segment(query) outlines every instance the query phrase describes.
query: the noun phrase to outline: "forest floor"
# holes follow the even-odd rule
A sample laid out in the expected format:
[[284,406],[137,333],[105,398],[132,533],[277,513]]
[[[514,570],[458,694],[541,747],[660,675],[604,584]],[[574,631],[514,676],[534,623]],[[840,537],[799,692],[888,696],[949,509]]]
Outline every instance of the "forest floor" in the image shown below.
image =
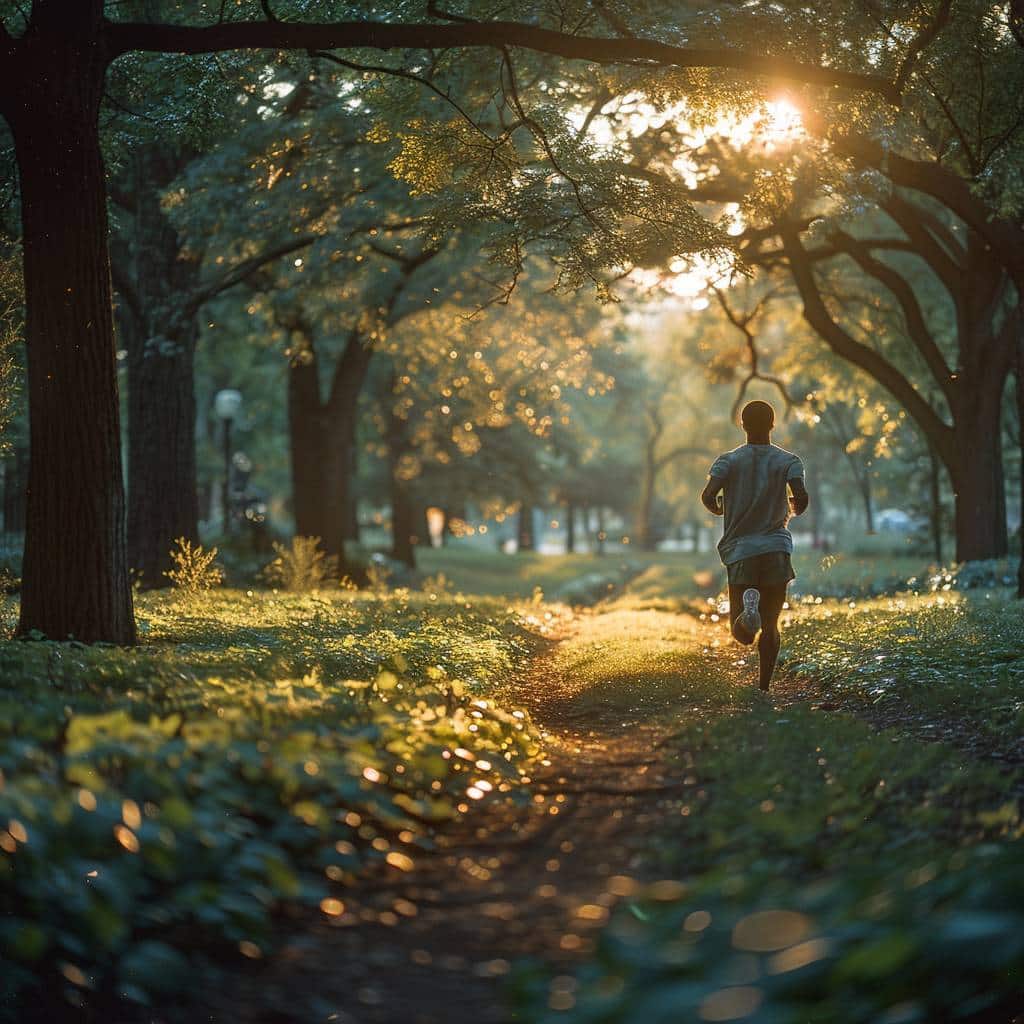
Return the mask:
[[[610,566],[596,592],[602,602],[586,611],[541,596],[572,583],[571,565],[556,564],[540,582],[527,564],[518,598],[493,592],[483,571],[466,559],[462,592],[428,578],[421,589],[283,594],[261,589],[139,595],[140,644],[132,649],[8,640],[0,648],[0,860],[0,1021],[262,1024],[423,1024],[474,1019],[482,1024],[676,1024],[680,1020],[743,1020],[746,1024],[963,1022],[1005,1024],[1024,1003],[1024,875],[1019,871],[1024,787],[1024,619],[1006,586],[957,591],[949,575],[883,594],[858,582],[861,567],[796,596],[783,616],[783,654],[770,695],[755,689],[756,653],[729,638],[727,609],[703,570],[684,560]],[[14,624],[15,601],[0,602],[0,623]]]
[[[262,1023],[323,1020],[340,1024],[538,1021],[547,1011],[558,1017],[577,1003],[575,972],[592,957],[619,903],[681,899],[691,878],[736,854],[736,843],[701,831],[679,832],[716,800],[745,805],[731,811],[740,834],[744,815],[777,819],[775,831],[746,837],[748,861],[766,837],[783,865],[788,841],[799,850],[807,813],[830,823],[834,794],[821,784],[821,742],[857,750],[884,777],[892,743],[907,770],[895,787],[918,795],[923,779],[949,789],[930,752],[939,749],[950,773],[981,774],[948,802],[945,815],[918,822],[897,797],[893,813],[913,838],[915,828],[948,833],[954,845],[973,831],[977,807],[1020,795],[1024,755],[1019,700],[1009,709],[1013,724],[992,733],[992,698],[965,716],[959,697],[942,706],[932,691],[923,699],[880,700],[869,670],[890,656],[890,648],[862,647],[843,627],[853,621],[849,606],[831,638],[870,674],[854,688],[826,642],[809,651],[806,619],[789,639],[788,659],[770,696],[755,690],[756,656],[727,640],[722,622],[628,598],[574,616],[518,682],[514,696],[544,733],[545,767],[531,779],[532,804],[515,807],[498,803],[441,835],[435,855],[421,858],[412,874],[396,874],[348,894],[343,917],[300,922],[278,958],[253,964],[209,1004],[211,1019]],[[790,757],[796,805],[765,816],[789,779]],[[796,745],[778,747],[754,738],[787,725]],[[882,617],[889,632],[904,609],[892,604],[864,611]],[[532,985],[532,997],[515,1013],[509,993]],[[715,729],[727,717],[734,737],[716,745]],[[609,1020],[660,1019],[633,1009]],[[834,870],[826,852],[812,868],[823,876]],[[876,815],[870,798],[860,797],[865,821]],[[821,620],[810,626],[818,640],[829,625]],[[880,841],[864,836],[865,854]],[[924,627],[918,640],[935,645]],[[984,652],[998,665],[1000,651]]]

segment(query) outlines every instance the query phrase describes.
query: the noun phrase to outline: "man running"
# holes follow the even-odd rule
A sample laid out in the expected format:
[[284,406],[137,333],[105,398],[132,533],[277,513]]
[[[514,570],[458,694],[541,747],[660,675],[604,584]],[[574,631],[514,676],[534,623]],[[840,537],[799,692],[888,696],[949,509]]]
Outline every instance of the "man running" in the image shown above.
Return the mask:
[[[701,495],[702,504],[714,515],[724,515],[724,534],[717,548],[728,574],[732,634],[742,644],[751,645],[759,632],[759,683],[761,691],[768,691],[781,644],[778,620],[786,598],[788,584],[795,576],[791,561],[793,542],[787,524],[791,514],[801,515],[810,502],[804,483],[804,469],[800,458],[770,442],[775,416],[772,406],[762,401],[752,401],[743,408],[740,419],[747,436],[747,443],[718,457],[711,466],[708,483]],[[787,485],[792,496],[787,500]]]

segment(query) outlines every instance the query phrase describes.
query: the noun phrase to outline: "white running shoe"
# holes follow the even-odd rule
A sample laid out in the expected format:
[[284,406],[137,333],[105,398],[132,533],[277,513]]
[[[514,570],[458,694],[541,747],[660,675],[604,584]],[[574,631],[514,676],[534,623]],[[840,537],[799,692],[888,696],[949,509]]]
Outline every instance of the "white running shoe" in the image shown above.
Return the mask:
[[762,625],[759,610],[760,593],[756,588],[749,588],[743,592],[743,610],[737,618],[737,624],[753,638],[760,630]]

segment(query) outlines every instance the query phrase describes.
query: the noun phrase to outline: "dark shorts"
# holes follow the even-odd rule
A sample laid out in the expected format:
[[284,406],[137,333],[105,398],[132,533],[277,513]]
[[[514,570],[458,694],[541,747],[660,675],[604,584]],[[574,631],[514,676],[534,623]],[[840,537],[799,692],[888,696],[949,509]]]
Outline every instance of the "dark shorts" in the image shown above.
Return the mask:
[[727,566],[728,582],[730,586],[758,587],[763,586],[782,586],[795,578],[790,555],[784,552],[768,552],[732,563]]

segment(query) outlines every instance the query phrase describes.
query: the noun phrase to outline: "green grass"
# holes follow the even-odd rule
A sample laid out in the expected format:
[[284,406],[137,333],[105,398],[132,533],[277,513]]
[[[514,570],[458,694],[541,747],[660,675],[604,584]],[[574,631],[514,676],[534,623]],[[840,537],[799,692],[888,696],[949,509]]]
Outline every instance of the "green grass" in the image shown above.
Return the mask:
[[592,573],[613,575],[624,562],[643,562],[645,557],[634,552],[609,554],[604,556],[586,554],[572,555],[545,555],[533,552],[509,554],[454,543],[442,548],[425,548],[417,552],[417,562],[420,572],[433,576],[443,573],[453,589],[468,594],[521,598],[533,596],[537,588],[547,597],[553,597],[561,589],[581,577]]
[[1024,605],[1005,592],[972,594],[944,594],[798,607],[786,636],[782,676],[811,676],[829,693],[883,706],[895,703],[928,715],[947,716],[995,741],[1008,741],[1024,733]]
[[[644,1024],[692,1019],[837,1024],[966,1019],[1024,988],[1024,904],[1015,780],[946,745],[875,732],[852,715],[773,706],[751,686],[757,660],[731,642],[716,603],[724,577],[713,555],[647,554],[596,556],[503,555],[456,546],[422,553],[421,570],[434,576],[423,591],[290,595],[229,589],[190,599],[171,594],[142,594],[137,607],[142,641],[136,648],[0,641],[0,984],[57,1019],[71,1007],[116,1019],[123,1001],[162,1003],[230,958],[272,952],[279,909],[299,903],[343,915],[346,889],[378,873],[401,871],[432,847],[440,830],[492,800],[530,799],[523,776],[542,755],[540,734],[515,701],[522,665],[567,614],[536,599],[618,587],[596,614],[586,613],[547,663],[559,682],[549,697],[574,715],[675,722],[680,791],[646,841],[647,866],[667,879],[614,915],[594,960],[575,982],[527,972],[518,997],[528,1020]],[[798,555],[804,596],[787,613],[780,681],[843,698],[843,708],[895,703],[927,719],[955,720],[987,742],[1010,744],[1024,727],[1024,629],[1020,608],[1004,591],[863,597],[922,570],[922,563]],[[7,599],[0,620],[13,627],[15,605]],[[16,1020],[20,1005],[8,1000],[0,1014]]]
[[[513,997],[523,1018],[543,1024],[671,1024],[683,1020],[741,1020],[758,1024],[860,1024],[1007,1019],[1019,1011],[1024,982],[1024,876],[1020,871],[1024,827],[1014,791],[1020,780],[943,743],[924,743],[872,728],[852,715],[811,710],[808,704],[779,707],[751,687],[755,659],[728,640],[724,622],[696,621],[645,608],[650,599],[626,595],[561,648],[557,664],[573,681],[574,702],[675,716],[681,727],[673,742],[681,784],[678,800],[669,800],[645,844],[646,873],[663,879],[626,900],[612,917],[591,960],[572,976],[525,967],[514,980]],[[791,653],[782,674],[812,676],[830,687],[874,701],[878,682],[886,678],[885,698],[911,703],[921,712],[955,713],[1004,740],[1019,734],[1024,693],[1024,629],[1019,604],[1004,596],[970,598],[950,594],[795,605],[784,640]]]
[[274,914],[285,903],[308,903],[335,917],[344,912],[344,889],[369,873],[407,870],[445,824],[492,800],[519,798],[521,774],[541,752],[538,734],[509,698],[519,665],[538,642],[524,618],[502,601],[468,601],[427,594],[286,596],[226,591],[190,599],[145,594],[138,608],[144,642],[134,649],[15,641],[0,644],[0,823],[0,982],[8,996],[0,1012],[15,1020],[28,1003],[118,1015],[116,1004],[170,997],[225,954],[260,956],[274,946]]

